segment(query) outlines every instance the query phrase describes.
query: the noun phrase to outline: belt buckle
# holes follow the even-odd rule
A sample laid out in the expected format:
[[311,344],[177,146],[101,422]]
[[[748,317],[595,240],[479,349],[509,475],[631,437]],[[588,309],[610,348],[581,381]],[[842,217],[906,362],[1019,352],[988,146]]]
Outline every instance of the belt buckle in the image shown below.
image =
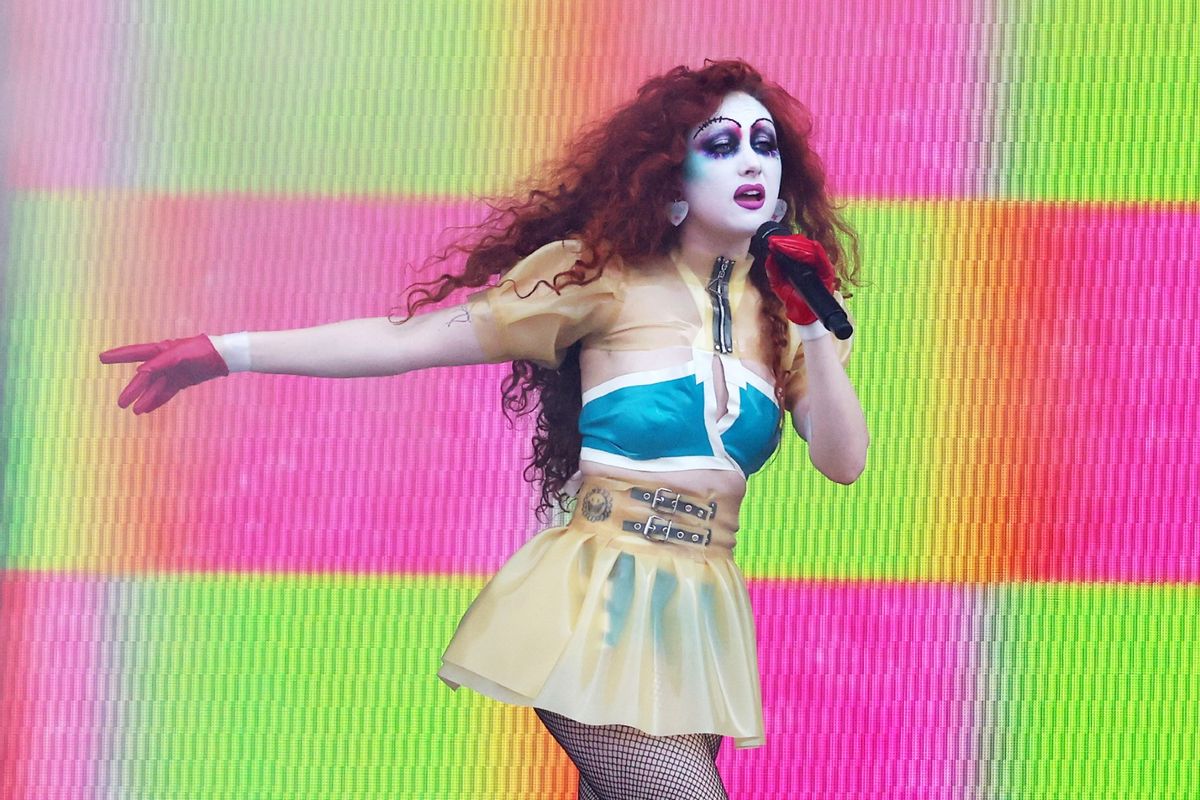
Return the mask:
[[[673,514],[676,512],[680,498],[680,495],[672,490],[665,487],[659,487],[655,492],[653,499],[651,503],[653,509],[665,508],[669,507],[670,511],[667,513]],[[663,496],[665,494],[674,495],[673,499],[669,500]]]
[[[655,514],[650,514],[647,519],[643,528],[642,535],[649,540],[657,542],[665,542],[669,540],[671,529],[671,521],[659,516]],[[656,521],[664,526],[660,533],[653,530],[657,528]]]

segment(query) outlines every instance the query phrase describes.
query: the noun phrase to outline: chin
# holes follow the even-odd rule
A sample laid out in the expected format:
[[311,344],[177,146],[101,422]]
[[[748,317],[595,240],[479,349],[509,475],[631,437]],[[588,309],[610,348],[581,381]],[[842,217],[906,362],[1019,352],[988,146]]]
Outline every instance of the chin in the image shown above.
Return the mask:
[[770,220],[770,214],[761,214],[751,218],[747,217],[740,220],[735,226],[731,227],[729,232],[733,235],[739,236],[752,237],[762,225]]
[[770,213],[765,210],[754,210],[756,211],[733,215],[726,213],[716,219],[712,219],[706,224],[704,218],[696,219],[691,223],[706,232],[706,236],[711,241],[724,241],[730,246],[748,246],[749,241],[763,223],[770,221]]

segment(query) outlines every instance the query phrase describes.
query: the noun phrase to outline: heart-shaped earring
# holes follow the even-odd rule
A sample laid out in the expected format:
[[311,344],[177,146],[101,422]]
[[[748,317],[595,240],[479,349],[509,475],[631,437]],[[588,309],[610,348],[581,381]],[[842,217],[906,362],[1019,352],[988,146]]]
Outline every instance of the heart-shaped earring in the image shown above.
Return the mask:
[[770,219],[775,222],[781,221],[787,213],[788,207],[786,201],[781,198],[776,201],[774,209]]
[[689,208],[687,201],[683,200],[678,200],[668,205],[667,214],[668,219],[673,226],[678,227],[683,221],[687,215]]

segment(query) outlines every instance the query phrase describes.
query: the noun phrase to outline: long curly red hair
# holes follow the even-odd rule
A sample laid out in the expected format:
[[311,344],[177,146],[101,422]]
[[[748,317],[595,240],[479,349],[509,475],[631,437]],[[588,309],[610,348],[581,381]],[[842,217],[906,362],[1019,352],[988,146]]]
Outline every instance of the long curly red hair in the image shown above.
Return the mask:
[[[572,238],[581,240],[592,255],[586,262],[554,278],[555,287],[595,280],[609,256],[619,256],[628,264],[668,253],[678,242],[678,230],[669,223],[664,209],[682,194],[682,166],[688,150],[687,132],[710,116],[729,92],[745,92],[760,101],[774,117],[782,169],[780,194],[790,208],[784,223],[822,244],[836,268],[843,287],[857,284],[859,254],[856,233],[841,219],[826,192],[824,165],[809,145],[812,117],[803,104],[741,60],[709,61],[698,71],[679,66],[644,83],[630,102],[579,132],[564,154],[524,195],[490,203],[491,212],[469,240],[454,244],[430,260],[436,265],[456,252],[467,255],[464,270],[415,285],[408,291],[406,318],[420,308],[441,301],[459,288],[483,286],[549,241]],[[579,345],[574,345],[556,370],[518,359],[501,387],[505,413],[538,413],[531,459],[524,478],[541,483],[540,511],[564,506],[563,487],[579,467],[581,392]],[[749,277],[764,299],[761,329],[770,347],[777,394],[781,401],[789,367],[783,358],[788,339],[782,304],[770,289],[762,265],[755,265]],[[845,234],[851,245],[851,256],[846,258],[836,233]]]

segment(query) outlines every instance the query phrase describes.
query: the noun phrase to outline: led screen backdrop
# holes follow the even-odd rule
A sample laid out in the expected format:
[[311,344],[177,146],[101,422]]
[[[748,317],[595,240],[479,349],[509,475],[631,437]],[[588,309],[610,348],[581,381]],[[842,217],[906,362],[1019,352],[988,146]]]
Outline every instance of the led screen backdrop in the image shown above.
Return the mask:
[[109,0],[15,0],[6,5],[2,309],[3,569],[0,587],[0,798],[574,798],[574,771],[531,712],[446,688],[434,675],[454,624],[488,576],[539,527],[521,473],[530,429],[508,424],[498,409],[503,366],[444,369],[383,379],[332,380],[245,374],[193,388],[145,418],[114,406],[132,368],[100,366],[95,354],[118,344],[203,333],[290,328],[387,313],[430,255],[483,217],[485,198],[518,190],[578,127],[628,97],[647,76],[709,57],[744,57],[809,105],[833,190],[862,240],[864,286],[856,292],[857,344],[849,368],[873,432],[867,472],[848,488],[821,479],[795,439],[752,481],[736,552],[755,605],[767,729],[764,748],[722,752],[718,763],[735,798],[1182,798],[1200,795],[1200,500],[1200,277],[1200,48],[1200,7],[1190,0],[1094,2],[578,2],[113,2]]

